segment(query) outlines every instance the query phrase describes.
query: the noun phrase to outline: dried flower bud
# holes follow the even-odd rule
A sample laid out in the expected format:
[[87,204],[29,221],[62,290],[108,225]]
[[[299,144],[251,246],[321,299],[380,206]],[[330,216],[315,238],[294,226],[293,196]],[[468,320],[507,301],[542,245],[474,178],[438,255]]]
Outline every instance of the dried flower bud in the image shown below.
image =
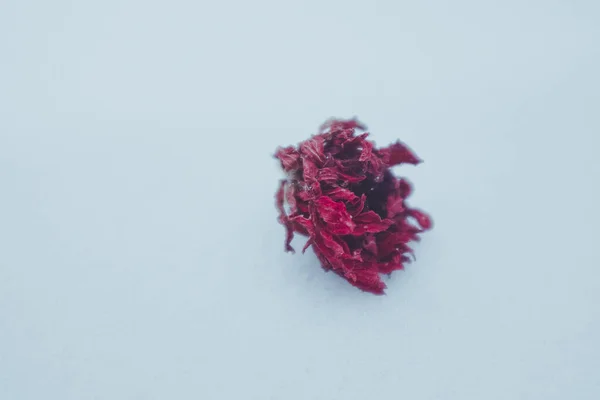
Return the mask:
[[309,237],[304,250],[312,246],[324,269],[333,271],[361,290],[382,295],[386,286],[379,276],[403,268],[405,263],[410,262],[411,249],[407,243],[419,240],[420,233],[431,228],[432,224],[430,217],[422,211],[410,208],[404,203],[413,188],[405,179],[394,177],[389,167],[402,164],[417,164],[421,162],[408,147],[399,142],[381,149],[375,148],[374,143],[368,140],[368,133],[356,134],[357,130],[364,131],[365,127],[355,120],[330,120],[321,127],[320,133],[294,147],[279,148],[275,154],[287,176],[281,182],[276,195],[276,203],[279,213],[279,220],[286,228],[285,250],[293,252],[291,242],[295,232]]

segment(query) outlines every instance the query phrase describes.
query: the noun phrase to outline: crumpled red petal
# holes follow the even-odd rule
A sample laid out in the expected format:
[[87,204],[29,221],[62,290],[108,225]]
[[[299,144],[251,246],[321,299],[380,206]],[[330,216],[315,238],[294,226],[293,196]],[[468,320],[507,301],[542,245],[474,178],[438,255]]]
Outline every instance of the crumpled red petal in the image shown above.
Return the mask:
[[308,240],[303,250],[312,247],[324,270],[332,270],[358,289],[376,294],[383,294],[386,287],[380,276],[403,268],[415,256],[408,243],[419,240],[419,233],[432,228],[432,220],[424,211],[408,207],[406,200],[413,190],[409,182],[392,174],[390,168],[396,165],[409,164],[417,165],[422,161],[404,144],[399,141],[387,147],[379,149],[368,138],[368,133],[356,133],[367,129],[357,120],[331,120],[323,124],[318,134],[294,147],[290,146],[278,149],[275,154],[288,178],[281,180],[276,196],[276,204],[279,214],[279,222],[286,227],[285,250],[294,252],[291,243],[295,233],[307,236]]

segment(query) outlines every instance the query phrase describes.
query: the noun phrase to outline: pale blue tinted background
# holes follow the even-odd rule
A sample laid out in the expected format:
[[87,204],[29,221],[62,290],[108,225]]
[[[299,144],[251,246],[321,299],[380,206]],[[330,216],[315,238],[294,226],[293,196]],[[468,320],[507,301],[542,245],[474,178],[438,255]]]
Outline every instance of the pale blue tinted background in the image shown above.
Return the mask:
[[[500,399],[600,399],[599,139],[600,125],[600,3],[593,1],[227,1],[68,1],[2,0],[0,8],[0,400],[159,399]],[[388,296],[377,297],[359,292],[332,274],[322,273],[313,254],[291,256],[283,253],[283,229],[276,223],[272,197],[281,175],[271,155],[276,146],[305,139],[329,116],[355,116],[366,122],[380,145],[402,138],[427,162],[417,168],[400,168],[417,186],[411,203],[431,212],[437,225],[417,249],[418,262],[389,280]]]

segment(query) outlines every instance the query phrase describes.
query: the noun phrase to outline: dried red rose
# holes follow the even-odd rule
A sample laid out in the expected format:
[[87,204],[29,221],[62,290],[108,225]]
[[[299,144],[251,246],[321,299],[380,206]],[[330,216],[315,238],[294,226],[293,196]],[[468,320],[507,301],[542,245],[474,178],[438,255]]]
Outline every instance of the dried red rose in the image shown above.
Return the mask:
[[361,290],[382,295],[386,286],[379,276],[403,268],[413,254],[408,242],[420,240],[418,234],[431,228],[432,222],[428,215],[421,211],[409,208],[404,202],[411,192],[411,186],[405,179],[394,177],[389,168],[401,164],[417,164],[421,162],[404,144],[399,142],[378,150],[367,138],[367,132],[356,135],[356,130],[365,131],[365,127],[355,120],[333,120],[324,124],[318,134],[294,147],[279,148],[275,155],[288,177],[281,181],[276,196],[276,203],[279,213],[279,220],[286,228],[285,250],[293,252],[291,242],[295,232],[309,237],[303,251],[312,246],[324,269],[333,271]]

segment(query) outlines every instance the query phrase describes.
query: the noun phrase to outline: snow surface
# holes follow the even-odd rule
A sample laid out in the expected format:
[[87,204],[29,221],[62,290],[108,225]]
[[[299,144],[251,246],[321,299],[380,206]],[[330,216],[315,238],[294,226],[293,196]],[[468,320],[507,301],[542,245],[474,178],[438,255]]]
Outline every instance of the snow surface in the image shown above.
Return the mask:
[[[161,399],[414,399],[600,399],[600,191],[600,75],[600,4],[596,1],[288,1],[128,0],[80,1],[2,0],[0,14],[0,400]],[[277,222],[272,198],[281,175],[272,154],[276,146],[305,140],[327,118],[356,116],[366,123],[381,146],[402,138],[426,163],[397,170],[416,184],[411,203],[431,213],[436,225],[417,248],[417,262],[388,280],[388,295],[380,297],[361,293],[333,274],[323,273],[312,253],[291,255],[283,253],[284,230]]]

